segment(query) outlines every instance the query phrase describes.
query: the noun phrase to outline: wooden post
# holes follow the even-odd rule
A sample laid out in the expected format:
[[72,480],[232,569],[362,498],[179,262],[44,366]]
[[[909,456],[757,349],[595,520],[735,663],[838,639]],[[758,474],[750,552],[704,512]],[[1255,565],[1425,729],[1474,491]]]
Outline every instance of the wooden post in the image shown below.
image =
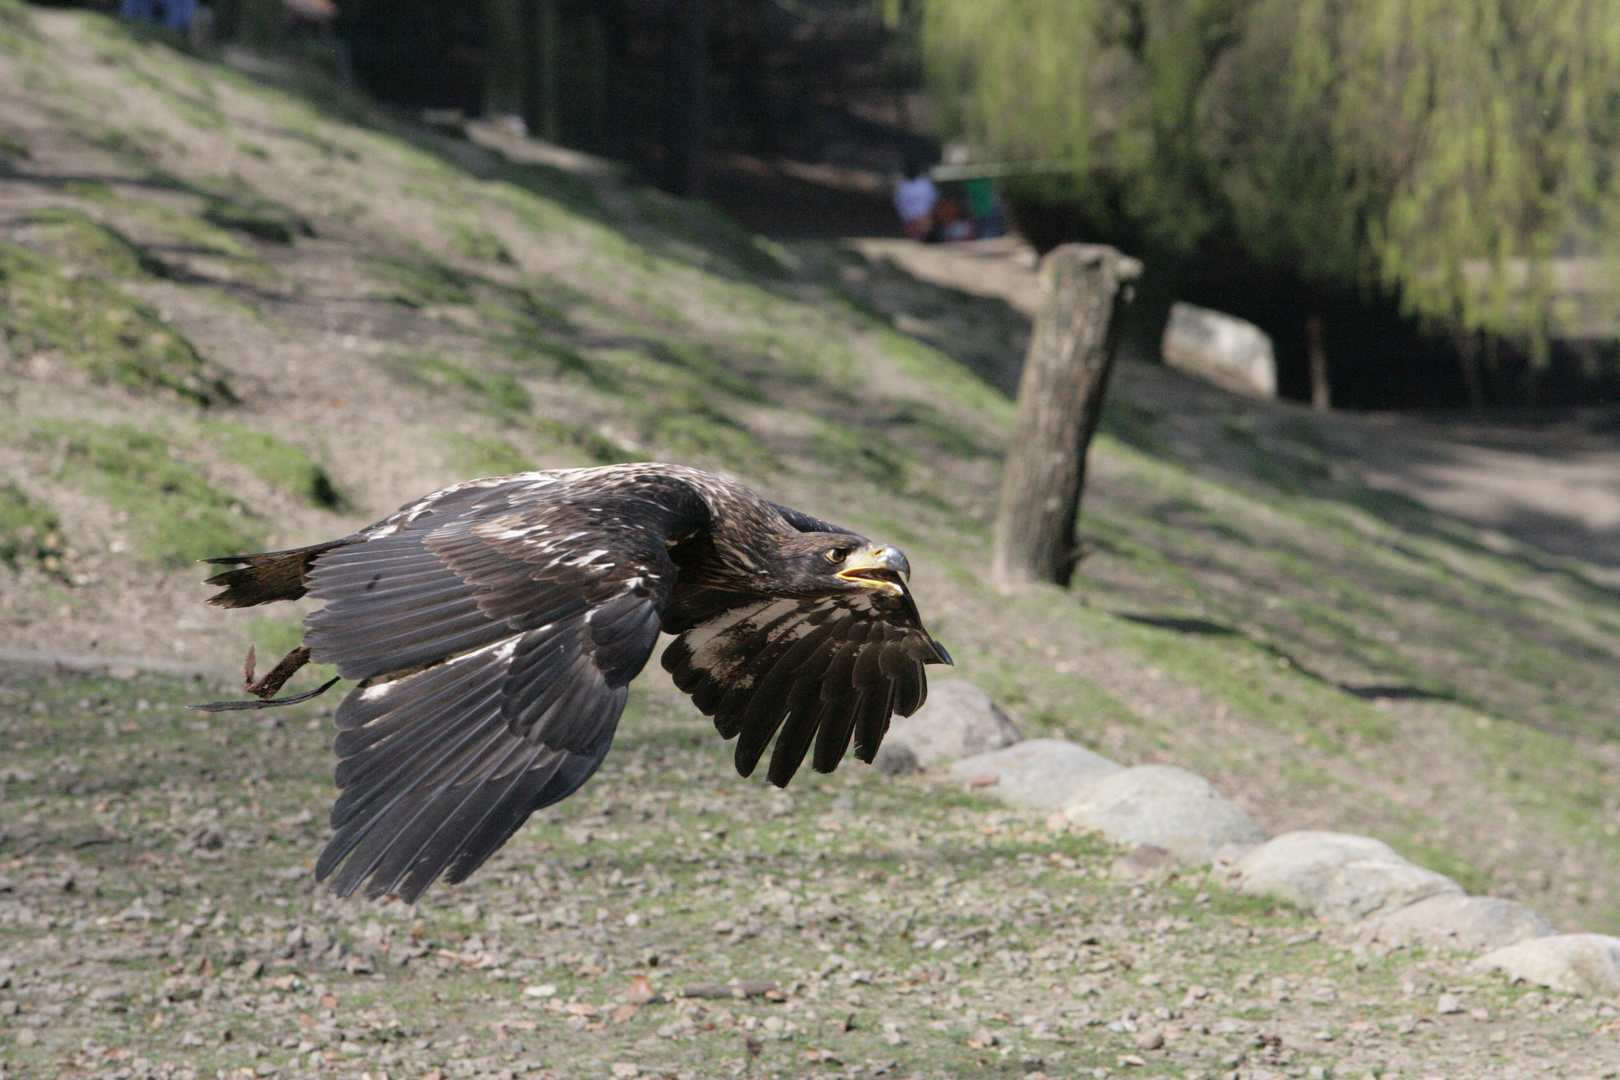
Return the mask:
[[997,587],[1008,592],[1039,581],[1067,586],[1078,558],[1076,531],[1089,442],[1096,430],[1114,360],[1123,308],[1142,269],[1141,263],[1107,246],[1070,244],[1051,251],[1041,265],[1042,302],[1024,364],[1019,388],[1017,433],[1003,469],[1000,504],[995,525],[991,577]]
[[1308,366],[1311,391],[1311,408],[1317,412],[1328,412],[1331,408],[1331,391],[1328,356],[1325,341],[1323,318],[1319,305],[1314,300],[1306,318],[1305,330]]

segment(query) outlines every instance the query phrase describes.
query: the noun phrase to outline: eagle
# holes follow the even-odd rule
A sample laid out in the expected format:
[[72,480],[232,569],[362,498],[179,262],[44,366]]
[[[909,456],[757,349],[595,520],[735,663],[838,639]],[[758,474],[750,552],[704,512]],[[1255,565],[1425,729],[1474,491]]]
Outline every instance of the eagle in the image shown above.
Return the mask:
[[339,678],[359,681],[336,709],[334,834],[317,862],[315,875],[339,895],[395,896],[413,903],[437,877],[462,882],[539,809],[570,796],[595,773],[608,751],[632,681],[648,661],[662,632],[675,636],[661,658],[675,683],[735,746],[735,766],[750,776],[775,737],[765,776],[785,786],[808,755],[816,771],[832,772],[853,742],[856,758],[871,763],[894,714],[911,715],[926,699],[925,665],[953,662],[923,626],[909,587],[909,563],[901,551],[776,503],[725,477],[676,464],[639,464],[533,472],[465,481],[410,502],[388,517],[341,539],[290,550],[205,560],[233,567],[206,580],[224,588],[208,602],[233,609],[310,596],[326,603],[306,618],[302,644],[255,684],[248,655],[248,691],[267,699],[305,662],[336,665]]

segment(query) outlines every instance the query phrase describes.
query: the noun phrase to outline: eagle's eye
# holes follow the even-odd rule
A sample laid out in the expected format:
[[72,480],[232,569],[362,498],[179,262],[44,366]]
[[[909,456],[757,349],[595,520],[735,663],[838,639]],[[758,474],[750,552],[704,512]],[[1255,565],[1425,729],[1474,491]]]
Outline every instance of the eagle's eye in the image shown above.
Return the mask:
[[849,547],[835,547],[825,551],[825,556],[829,562],[836,563],[840,563],[846,560],[853,549]]

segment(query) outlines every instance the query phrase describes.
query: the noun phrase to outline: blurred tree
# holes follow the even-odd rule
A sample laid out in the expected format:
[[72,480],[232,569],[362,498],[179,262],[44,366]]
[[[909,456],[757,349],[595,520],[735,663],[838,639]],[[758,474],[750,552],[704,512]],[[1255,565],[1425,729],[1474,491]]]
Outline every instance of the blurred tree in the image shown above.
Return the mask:
[[[1615,305],[1588,286],[1620,246],[1620,0],[977,0],[928,0],[923,19],[924,48],[950,122],[1000,157],[1064,165],[1021,182],[1027,191],[1067,201],[1112,236],[1134,238],[1154,275],[1174,269],[1175,258],[1235,248],[1264,268],[1287,271],[1321,290],[1348,287],[1394,295],[1407,312],[1460,337],[1465,366],[1481,355],[1473,335],[1499,335],[1515,340],[1539,361],[1556,321],[1592,317],[1591,304]],[[1307,305],[1308,339],[1321,349],[1320,308]],[[1587,302],[1584,312],[1559,311],[1574,294]]]

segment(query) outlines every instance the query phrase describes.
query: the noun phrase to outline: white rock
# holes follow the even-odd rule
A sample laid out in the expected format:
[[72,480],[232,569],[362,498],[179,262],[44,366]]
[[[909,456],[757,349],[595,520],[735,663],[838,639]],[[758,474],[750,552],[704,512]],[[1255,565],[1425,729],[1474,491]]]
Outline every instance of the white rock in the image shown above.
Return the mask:
[[1045,738],[1022,741],[1006,747],[958,761],[951,765],[951,775],[958,780],[975,782],[1010,806],[1029,809],[1058,809],[1090,783],[1124,769],[1118,763],[1067,740]]
[[1384,843],[1368,837],[1328,832],[1298,831],[1277,836],[1233,863],[1228,879],[1238,892],[1278,898],[1340,922],[1353,922],[1373,914],[1399,908],[1434,895],[1462,892],[1460,886],[1449,878],[1405,860]]
[[1382,913],[1369,920],[1363,930],[1363,939],[1380,941],[1394,945],[1417,943],[1473,950],[1497,949],[1527,939],[1553,935],[1557,929],[1545,916],[1519,902],[1501,898],[1443,894],[1429,897],[1399,909]]
[[954,679],[931,683],[926,703],[913,716],[894,719],[885,738],[885,746],[894,743],[909,748],[923,767],[981,754],[1020,742],[1023,738],[1009,719],[984,690],[965,680]]
[[1498,970],[1512,980],[1536,983],[1563,992],[1585,994],[1613,994],[1620,991],[1620,937],[1582,933],[1534,938],[1498,949],[1479,958],[1473,965],[1478,970]]
[[873,758],[872,765],[880,774],[887,776],[900,776],[920,771],[920,765],[913,750],[905,743],[886,738]]
[[1152,845],[1169,851],[1184,863],[1207,864],[1224,844],[1257,844],[1267,840],[1267,834],[1248,814],[1219,794],[1203,777],[1184,769],[1165,765],[1145,765],[1107,775],[1090,784],[1063,806],[1063,813],[1076,826],[1095,830],[1112,842],[1127,845]]
[[1181,302],[1173,304],[1161,345],[1162,357],[1167,364],[1238,393],[1270,400],[1276,396],[1276,367],[1271,339],[1254,324],[1223,313]]

